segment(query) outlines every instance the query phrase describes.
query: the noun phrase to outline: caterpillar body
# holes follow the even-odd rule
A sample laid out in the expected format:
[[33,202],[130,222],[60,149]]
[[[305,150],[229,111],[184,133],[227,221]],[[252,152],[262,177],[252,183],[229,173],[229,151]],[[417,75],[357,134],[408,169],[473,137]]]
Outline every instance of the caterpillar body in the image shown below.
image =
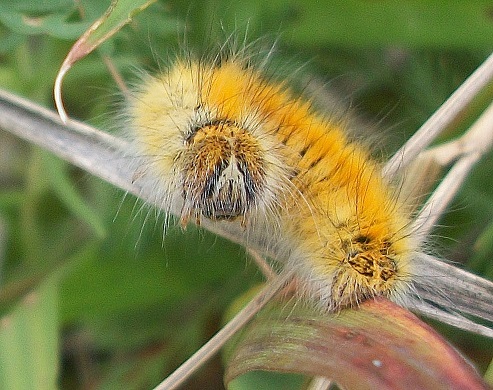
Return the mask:
[[144,175],[149,177],[158,200],[164,207],[177,201],[181,207],[180,221],[184,226],[191,219],[198,223],[204,218],[241,223],[248,232],[263,226],[279,236],[272,241],[288,249],[285,266],[295,267],[304,291],[325,310],[336,311],[375,296],[384,296],[396,299],[404,295],[411,283],[412,268],[410,260],[415,246],[410,228],[410,214],[397,198],[395,190],[382,178],[380,165],[372,159],[367,147],[349,140],[340,121],[332,121],[316,113],[309,102],[295,96],[284,83],[270,81],[240,56],[232,56],[219,63],[189,60],[179,61],[160,74],[145,77],[130,99],[128,110],[130,133]]

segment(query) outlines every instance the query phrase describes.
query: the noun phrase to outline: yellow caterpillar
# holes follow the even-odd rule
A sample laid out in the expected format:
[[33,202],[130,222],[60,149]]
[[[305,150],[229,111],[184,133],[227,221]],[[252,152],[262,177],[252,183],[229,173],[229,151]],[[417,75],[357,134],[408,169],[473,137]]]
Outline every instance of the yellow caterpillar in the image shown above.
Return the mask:
[[232,56],[218,64],[189,60],[179,61],[159,75],[145,77],[130,99],[128,106],[128,117],[136,154],[140,157],[140,169],[150,182],[157,198],[163,206],[177,201],[181,206],[181,222],[184,226],[192,218],[197,224],[204,218],[242,223],[247,232],[265,228],[265,234],[273,234],[272,243],[286,248],[286,267],[296,267],[303,290],[325,310],[336,311],[375,296],[383,296],[398,299],[410,285],[412,270],[409,259],[415,248],[409,225],[409,213],[398,200],[394,190],[381,176],[381,166],[373,161],[366,147],[349,141],[340,123],[325,119],[313,111],[310,103],[297,97],[282,83],[270,82],[239,56]]

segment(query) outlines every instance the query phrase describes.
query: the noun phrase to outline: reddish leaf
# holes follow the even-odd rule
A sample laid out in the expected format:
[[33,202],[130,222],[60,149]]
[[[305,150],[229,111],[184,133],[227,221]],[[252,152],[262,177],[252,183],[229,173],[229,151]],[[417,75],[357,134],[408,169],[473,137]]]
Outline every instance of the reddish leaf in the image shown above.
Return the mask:
[[328,377],[347,389],[483,389],[488,387],[470,364],[434,330],[410,312],[383,298],[365,302],[359,309],[346,310],[336,315],[315,314],[299,305],[289,312],[285,320],[270,312],[258,317],[250,326],[231,357],[226,377],[226,383],[244,373],[255,370],[278,371]]

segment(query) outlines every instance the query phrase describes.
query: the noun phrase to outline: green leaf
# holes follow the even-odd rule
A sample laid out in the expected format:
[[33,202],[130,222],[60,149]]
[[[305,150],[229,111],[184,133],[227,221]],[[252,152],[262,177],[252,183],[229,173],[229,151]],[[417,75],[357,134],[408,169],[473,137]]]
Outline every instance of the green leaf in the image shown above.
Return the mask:
[[[180,304],[186,299],[208,291],[213,291],[234,275],[241,277],[238,273],[244,268],[244,263],[237,261],[238,247],[226,241],[200,231],[198,232],[190,227],[185,235],[178,229],[170,230],[161,245],[161,237],[155,237],[152,241],[152,226],[139,227],[135,232],[149,238],[149,242],[144,238],[140,239],[140,249],[136,250],[135,245],[140,237],[127,237],[123,244],[118,226],[114,224],[112,229],[115,236],[107,238],[113,241],[91,260],[85,263],[65,280],[61,288],[61,310],[63,322],[112,318],[127,313],[138,313],[158,306],[170,310]],[[228,285],[224,286],[224,290],[232,294],[243,286],[234,280]],[[128,227],[130,218],[125,215],[126,210],[123,206],[117,220]],[[215,246],[222,249],[220,256],[214,250],[203,250]],[[136,257],[136,252],[144,252],[141,258]]]
[[59,365],[59,355],[57,301],[57,285],[56,278],[48,278],[37,288],[25,296],[13,309],[10,313],[4,315],[0,320],[0,388],[21,390],[26,389],[50,390],[57,388]]
[[53,189],[59,198],[67,208],[83,221],[87,223],[92,229],[98,238],[102,238],[106,235],[105,226],[99,214],[89,207],[86,202],[75,189],[72,182],[68,179],[67,164],[61,160],[48,154],[44,154],[43,162],[45,167],[45,171],[49,178]]
[[479,389],[488,387],[466,360],[431,328],[408,311],[384,299],[364,302],[359,309],[344,310],[339,315],[323,315],[297,305],[293,307],[283,307],[282,314],[276,314],[271,311],[259,317],[251,324],[230,360],[226,376],[227,383],[244,373],[257,370],[284,372],[326,377],[333,380],[346,389],[435,389]]
[[53,275],[61,276],[71,271],[73,267],[78,265],[93,257],[97,247],[95,244],[91,243],[79,249],[69,257],[64,257],[61,259],[47,263],[39,261],[35,269],[19,269],[16,275],[11,275],[8,281],[1,286],[0,293],[0,315],[6,314],[32,291],[37,289],[45,280]]

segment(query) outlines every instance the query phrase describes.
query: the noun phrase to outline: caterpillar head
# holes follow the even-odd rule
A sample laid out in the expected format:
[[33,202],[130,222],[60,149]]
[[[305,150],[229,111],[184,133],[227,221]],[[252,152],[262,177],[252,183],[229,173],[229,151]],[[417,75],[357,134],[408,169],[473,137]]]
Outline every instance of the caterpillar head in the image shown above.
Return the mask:
[[234,220],[242,217],[242,224],[251,210],[256,205],[265,185],[265,165],[262,152],[258,141],[247,131],[233,122],[217,120],[205,124],[193,131],[186,141],[186,149],[181,155],[182,177],[182,194],[184,201],[181,213],[182,224],[186,224],[190,216],[194,216],[199,223],[202,216],[214,220]]

